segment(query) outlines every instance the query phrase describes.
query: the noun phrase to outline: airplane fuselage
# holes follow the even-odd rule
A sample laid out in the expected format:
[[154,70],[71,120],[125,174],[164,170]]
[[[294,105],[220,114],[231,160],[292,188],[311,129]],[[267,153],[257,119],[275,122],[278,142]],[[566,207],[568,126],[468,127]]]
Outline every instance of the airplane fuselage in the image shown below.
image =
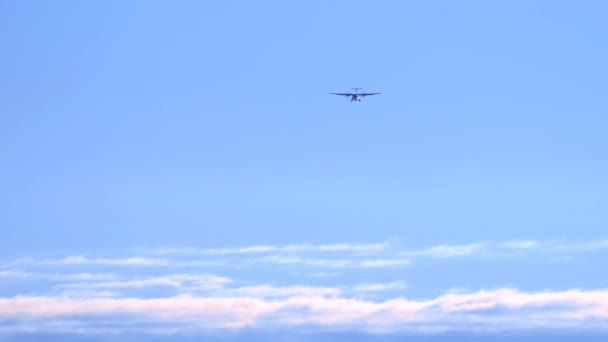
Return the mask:
[[343,96],[350,99],[351,102],[361,102],[361,101],[364,97],[373,95],[382,94],[380,93],[370,93],[361,91],[360,92],[361,88],[351,88],[356,90],[352,93],[348,91],[344,93],[331,93],[329,94]]

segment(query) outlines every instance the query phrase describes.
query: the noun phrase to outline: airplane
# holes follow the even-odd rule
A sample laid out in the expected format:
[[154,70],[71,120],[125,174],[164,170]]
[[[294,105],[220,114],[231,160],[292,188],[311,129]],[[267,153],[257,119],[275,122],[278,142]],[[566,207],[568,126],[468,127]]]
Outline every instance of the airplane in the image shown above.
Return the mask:
[[357,102],[361,102],[361,99],[367,96],[380,94],[382,93],[374,93],[358,92],[363,89],[361,88],[351,88],[351,90],[355,90],[354,94],[349,91],[345,93],[329,93],[331,94],[344,96],[349,97],[351,98],[351,102],[355,101]]

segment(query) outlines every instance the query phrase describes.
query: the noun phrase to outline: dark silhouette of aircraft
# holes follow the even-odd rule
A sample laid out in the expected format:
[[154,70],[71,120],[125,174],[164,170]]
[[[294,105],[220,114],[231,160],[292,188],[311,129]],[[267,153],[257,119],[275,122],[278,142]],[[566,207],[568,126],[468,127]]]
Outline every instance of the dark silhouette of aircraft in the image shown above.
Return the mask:
[[352,93],[349,90],[345,93],[329,93],[331,94],[343,96],[350,97],[351,102],[355,101],[356,102],[361,102],[361,99],[367,96],[376,95],[382,93],[371,93],[361,92],[362,88],[350,88],[356,92]]

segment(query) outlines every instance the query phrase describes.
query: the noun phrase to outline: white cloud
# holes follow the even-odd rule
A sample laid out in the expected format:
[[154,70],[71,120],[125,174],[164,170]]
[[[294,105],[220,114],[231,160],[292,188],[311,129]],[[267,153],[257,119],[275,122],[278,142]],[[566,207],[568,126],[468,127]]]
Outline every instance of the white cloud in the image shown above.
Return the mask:
[[113,291],[104,290],[82,289],[67,289],[59,292],[59,297],[64,297],[73,299],[78,298],[82,299],[101,298],[105,298],[118,297],[120,293]]
[[393,267],[406,266],[410,265],[409,259],[396,258],[394,259],[373,259],[363,260],[358,263],[361,267],[368,268],[372,268]]
[[256,263],[260,262],[263,263],[290,264],[324,268],[374,268],[408,266],[411,262],[407,259],[402,258],[386,259],[366,259],[362,260],[352,259],[324,259],[304,258],[297,256],[289,256],[275,255],[254,259],[250,259],[249,262]]
[[470,243],[472,244],[460,245],[440,245],[427,248],[422,250],[406,252],[402,253],[403,255],[414,256],[422,256],[438,258],[447,258],[452,257],[465,256],[473,254],[481,251],[484,247],[484,243]]
[[157,286],[177,288],[182,291],[209,290],[220,289],[232,281],[230,278],[209,274],[171,274],[169,275],[149,277],[133,279],[98,282],[92,282],[72,283],[60,285],[62,288],[97,289],[101,288],[110,289],[133,288],[141,288]]
[[499,247],[507,249],[516,250],[522,252],[558,255],[562,257],[568,257],[573,254],[579,253],[590,252],[608,248],[608,240],[597,240],[575,241],[553,240],[516,240],[512,241],[509,241],[498,244]]
[[513,249],[529,249],[533,248],[538,247],[539,243],[537,241],[531,240],[516,240],[512,241],[508,241],[500,244],[500,247],[504,248]]
[[524,253],[531,253],[559,255],[566,257],[574,253],[579,253],[596,251],[602,249],[608,249],[608,240],[569,241],[549,240],[513,240],[509,241],[492,243],[488,242],[478,242],[460,245],[452,245],[444,244],[430,247],[418,250],[411,250],[398,253],[398,255],[413,257],[448,258],[473,255],[482,256],[514,256],[513,252]]
[[46,259],[40,260],[28,257],[14,260],[9,265],[37,264],[42,265],[97,265],[120,266],[164,266],[169,265],[169,260],[165,259],[142,257],[116,258],[90,258],[83,256],[70,256],[58,259]]
[[28,278],[32,277],[32,273],[24,272],[19,270],[9,269],[11,270],[6,270],[0,271],[0,278]]
[[[15,280],[50,285],[50,290],[35,288],[36,293],[48,293],[44,296],[19,296],[0,299],[0,319],[7,317],[28,325],[31,318],[49,326],[56,320],[71,320],[86,329],[94,329],[94,315],[116,316],[118,324],[111,329],[123,329],[125,316],[133,316],[135,322],[148,322],[143,329],[160,322],[164,329],[179,331],[186,326],[198,328],[283,327],[288,329],[302,325],[335,328],[370,330],[435,329],[501,329],[539,327],[608,325],[608,290],[590,291],[583,290],[526,292],[511,289],[471,292],[467,289],[454,290],[436,298],[421,300],[394,298],[407,284],[402,281],[380,283],[358,276],[372,274],[371,269],[407,267],[411,260],[426,258],[438,259],[466,256],[476,257],[525,255],[559,257],[608,248],[608,240],[568,241],[546,240],[513,240],[455,245],[443,244],[400,253],[395,244],[297,244],[278,246],[264,245],[239,248],[197,249],[182,252],[166,250],[154,256],[112,257],[97,258],[76,255],[53,259],[19,258],[0,269],[0,280]],[[267,282],[284,284],[280,287],[264,284],[238,287],[243,283],[250,284],[252,279],[233,279],[209,273],[186,273],[193,270],[207,271],[203,266],[221,264],[225,262],[243,277],[273,275],[288,270],[289,276]],[[291,277],[312,274],[320,276],[335,276],[344,273],[344,277],[329,280],[347,279],[351,283],[332,286],[314,286],[285,284]],[[184,267],[179,273],[150,275],[150,271],[159,272],[145,266]],[[151,295],[171,293],[182,294],[174,297],[138,298],[141,294]],[[205,254],[209,261],[198,261],[195,254]],[[66,270],[84,270],[89,272],[60,273]],[[273,271],[261,274],[256,272],[256,268]],[[95,273],[99,268],[113,273]],[[54,283],[40,282],[40,278]]]
[[267,285],[258,285],[254,286],[248,286],[239,288],[223,290],[221,293],[226,296],[251,297],[290,297],[294,296],[315,297],[320,297],[329,296],[334,297],[340,295],[342,291],[338,288],[330,287],[291,286],[277,287]]
[[549,249],[550,247],[553,251],[562,252],[585,252],[592,251],[600,249],[608,248],[608,240],[597,240],[595,241],[585,241],[575,242],[559,241],[555,241],[549,244]]
[[[208,297],[182,296],[163,298],[93,298],[89,299],[41,296],[20,296],[9,298],[0,298],[0,317],[16,320],[23,319],[36,319],[45,323],[66,317],[94,327],[96,322],[86,317],[102,313],[105,317],[117,316],[117,330],[131,317],[136,318],[134,322],[161,322],[172,325],[176,328],[196,322],[200,329],[258,327],[265,326],[291,328],[304,325],[331,327],[335,329],[389,331],[425,329],[455,329],[464,330],[485,329],[550,328],[577,327],[581,328],[608,325],[608,290],[588,291],[579,290],[532,292],[522,292],[512,288],[468,293],[450,293],[433,299],[423,300],[412,300],[397,298],[379,302],[345,298],[313,295],[298,295],[280,299],[267,299],[247,297]],[[252,288],[246,291],[263,291],[268,289]],[[299,292],[292,288],[284,294]]]
[[339,275],[343,273],[340,272],[313,272],[315,273],[310,273],[304,274],[304,276],[316,278],[327,277],[334,277]]
[[10,278],[33,279],[45,279],[57,281],[95,281],[116,279],[118,275],[111,273],[45,273],[27,272],[11,269],[0,271],[0,278]]
[[44,263],[51,264],[96,264],[101,265],[124,266],[154,266],[165,265],[170,264],[168,260],[164,259],[141,257],[119,258],[115,259],[107,258],[88,258],[80,256],[74,256],[56,260],[51,260]]
[[356,285],[352,288],[352,291],[357,292],[367,292],[386,291],[390,291],[402,289],[406,288],[406,282],[399,280],[401,281],[395,281],[387,283],[364,283]]
[[362,244],[339,243],[333,244],[311,244],[307,243],[284,245],[259,245],[240,247],[218,248],[202,249],[191,247],[179,248],[181,247],[167,247],[156,249],[153,254],[165,255],[172,254],[197,254],[218,255],[241,254],[281,253],[312,252],[377,252],[390,248],[391,244],[387,242],[381,242],[383,243]]
[[[457,245],[443,244],[420,249],[406,250],[393,240],[389,242],[362,244],[339,243],[333,244],[310,244],[306,243],[283,245],[259,245],[242,247],[214,248],[209,249],[166,247],[150,251],[154,256],[144,254],[137,256],[118,258],[94,258],[81,255],[76,255],[53,259],[39,259],[28,257],[18,258],[4,265],[9,268],[31,265],[64,266],[79,265],[98,265],[122,267],[135,266],[178,267],[183,268],[213,266],[229,267],[259,262],[264,263],[289,264],[325,268],[355,268],[407,266],[413,258],[450,258],[468,256],[513,256],[514,252],[569,257],[576,253],[590,252],[608,248],[608,240],[598,240],[581,241],[537,240],[515,240],[500,242],[478,242]],[[206,260],[197,260],[193,255],[205,255]],[[331,252],[331,256],[326,252]]]

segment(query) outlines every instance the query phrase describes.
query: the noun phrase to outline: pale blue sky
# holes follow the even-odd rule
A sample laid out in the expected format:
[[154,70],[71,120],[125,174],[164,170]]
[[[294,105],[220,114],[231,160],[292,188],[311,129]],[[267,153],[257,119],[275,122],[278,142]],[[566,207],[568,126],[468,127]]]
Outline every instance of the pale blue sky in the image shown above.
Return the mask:
[[[216,298],[243,293],[245,286],[301,287],[340,290],[339,298],[366,299],[379,303],[396,298],[427,300],[447,294],[516,289],[526,294],[541,291],[602,291],[608,287],[602,268],[608,254],[608,135],[608,84],[607,3],[600,1],[308,1],[300,3],[281,1],[161,2],[0,1],[0,228],[0,296],[11,299],[18,295],[73,296],[67,289],[106,291],[109,298],[168,298],[185,293]],[[384,93],[357,104],[328,94],[353,87]],[[204,293],[188,291],[196,281],[183,275],[224,277],[231,281]],[[15,330],[15,316],[0,317],[0,330]],[[608,317],[595,318],[592,329],[608,327]],[[159,253],[162,247],[191,248],[188,252]],[[262,251],[242,251],[251,246],[273,247]],[[385,285],[379,293],[364,286]],[[42,319],[40,331],[53,333]],[[231,248],[218,254],[209,249]]]

